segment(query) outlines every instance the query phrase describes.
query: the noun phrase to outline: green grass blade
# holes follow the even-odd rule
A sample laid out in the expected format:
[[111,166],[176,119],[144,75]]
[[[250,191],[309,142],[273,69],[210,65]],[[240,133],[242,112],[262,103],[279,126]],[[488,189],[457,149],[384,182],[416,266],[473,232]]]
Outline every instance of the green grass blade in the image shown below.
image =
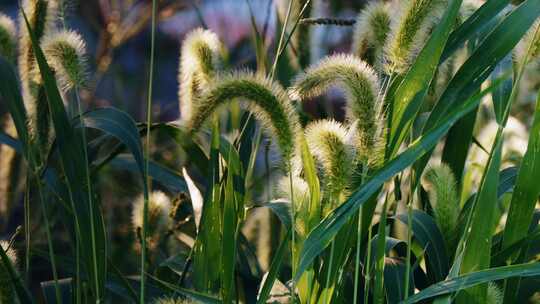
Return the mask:
[[455,30],[452,33],[448,39],[448,42],[442,56],[441,61],[444,61],[454,53],[459,48],[463,46],[466,41],[475,36],[475,34],[483,30],[490,25],[493,25],[497,20],[496,16],[512,1],[510,0],[491,0],[487,1]]
[[276,252],[265,280],[263,286],[258,295],[257,304],[262,304],[267,303],[268,298],[270,295],[271,290],[277,277],[286,253],[288,248],[288,243],[291,237],[292,227],[287,226],[287,232],[284,238],[280,244]]
[[423,101],[436,70],[445,45],[448,38],[462,2],[461,0],[453,0],[448,4],[448,8],[443,17],[423,49],[399,86],[393,96],[393,104],[392,111],[389,144],[389,155],[393,157],[404,139],[413,123],[416,116],[422,105]]
[[[428,276],[431,280],[435,282],[444,280],[449,270],[449,260],[443,237],[433,218],[423,211],[417,210],[413,210],[412,215],[412,231],[415,239],[425,251],[427,256],[426,260]],[[399,214],[394,217],[405,225],[408,223],[407,214]]]
[[[466,233],[464,237],[464,250],[460,273],[467,273],[484,269],[489,268],[490,264],[492,237],[495,228],[494,223],[495,211],[494,204],[497,200],[497,190],[499,181],[499,168],[501,163],[502,143],[502,129],[500,129],[491,153],[472,211],[471,219],[466,228]],[[457,303],[485,303],[487,294],[487,284],[462,291],[458,296]]]
[[512,277],[523,277],[536,276],[540,275],[540,263],[528,263],[526,264],[514,265],[473,272],[440,282],[431,286],[412,296],[406,300],[401,302],[403,304],[408,304],[417,303],[423,300],[437,296],[444,295],[451,293],[480,284],[504,279]]
[[[534,22],[540,13],[540,0],[527,0],[517,7],[492,30],[457,72],[448,85],[430,114],[425,125],[423,132],[427,131],[432,125],[437,125],[441,118],[451,109],[457,106],[480,87],[502,59],[507,56]],[[416,176],[419,178],[429,159],[431,152],[425,155],[415,166]]]
[[83,256],[91,282],[90,286],[96,299],[100,300],[104,293],[104,285],[106,274],[106,248],[105,233],[103,227],[103,219],[98,204],[88,201],[92,194],[85,192],[87,172],[87,166],[79,165],[85,163],[83,156],[84,155],[81,137],[70,124],[55,78],[36,39],[35,34],[29,24],[23,11],[23,14],[32,42],[32,46],[43,82],[50,112],[56,135],[56,140],[60,153],[61,160],[71,197],[75,210],[76,232],[80,237]]
[[540,157],[539,153],[540,149],[540,93],[537,100],[533,124],[530,132],[530,136],[526,152],[521,163],[512,198],[503,237],[502,247],[505,248],[526,236],[534,211],[535,206],[540,192],[537,182],[540,178]]
[[344,202],[339,207],[335,209],[308,235],[300,254],[298,269],[294,279],[298,281],[303,272],[306,271],[316,257],[327,247],[343,225],[347,223],[355,214],[358,210],[383,184],[397,173],[405,169],[428,151],[434,147],[438,141],[458,119],[462,117],[476,107],[482,98],[498,84],[498,81],[489,88],[478,94],[471,97],[463,104],[450,113],[443,122],[415,142],[405,151],[399,155],[373,174],[371,178],[359,188]]

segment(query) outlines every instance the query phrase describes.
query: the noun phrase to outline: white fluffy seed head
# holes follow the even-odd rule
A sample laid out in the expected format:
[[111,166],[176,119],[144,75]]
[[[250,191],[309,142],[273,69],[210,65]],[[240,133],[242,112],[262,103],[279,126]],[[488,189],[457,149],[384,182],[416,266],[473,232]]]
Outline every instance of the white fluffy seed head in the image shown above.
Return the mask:
[[224,46],[215,33],[209,30],[199,28],[190,32],[186,37],[182,45],[179,72],[178,76],[179,88],[180,107],[182,120],[187,121],[190,119],[193,113],[193,105],[196,101],[195,100],[208,86],[216,71],[220,67],[224,50]]
[[44,36],[41,45],[47,60],[49,64],[54,71],[56,76],[63,91],[68,91],[75,87],[80,87],[85,85],[87,78],[86,45],[81,36],[75,31],[66,30]]
[[[148,205],[148,223],[147,230],[149,236],[154,236],[165,232],[169,229],[171,220],[169,215],[172,207],[171,201],[167,195],[160,191],[155,191],[150,193]],[[144,200],[144,196],[140,195],[134,202],[132,213],[132,224],[135,230],[142,229],[143,223]]]
[[416,57],[428,38],[433,25],[440,17],[446,8],[447,0],[403,0],[393,4],[396,6],[396,11],[401,13],[398,17],[392,19],[391,30],[384,49],[385,53],[385,69],[388,74],[397,73],[405,73]]
[[355,149],[353,145],[348,144],[348,133],[346,128],[339,122],[332,120],[321,120],[309,124],[306,128],[305,135],[308,146],[310,150],[322,169],[323,176],[322,180],[324,181],[326,194],[335,201],[341,201],[343,195],[346,195],[354,166],[354,161]]
[[371,2],[358,14],[353,32],[352,53],[361,58],[374,65],[379,65],[381,60],[383,47],[390,29],[391,20],[389,3],[381,2]]
[[16,59],[17,43],[17,39],[15,22],[8,16],[0,12],[0,56],[5,58],[12,63],[15,63]]
[[205,94],[198,98],[189,121],[186,122],[186,126],[193,131],[199,130],[212,114],[222,106],[234,99],[241,99],[249,110],[261,124],[263,129],[267,131],[276,138],[280,149],[286,161],[288,171],[288,164],[296,149],[296,138],[299,128],[299,121],[297,113],[283,88],[277,83],[260,75],[256,75],[250,72],[235,72],[216,75]]
[[380,89],[378,78],[375,72],[367,63],[355,56],[339,54],[330,56],[311,66],[307,70],[296,77],[291,88],[289,90],[289,95],[292,99],[299,100],[303,100],[321,95],[333,85],[338,85],[344,89],[346,94],[346,117],[351,122],[358,121],[357,125],[357,129],[359,136],[359,144],[358,148],[360,153],[368,154],[375,142],[379,127],[378,126],[382,118],[381,116],[382,104],[378,100],[378,96]]

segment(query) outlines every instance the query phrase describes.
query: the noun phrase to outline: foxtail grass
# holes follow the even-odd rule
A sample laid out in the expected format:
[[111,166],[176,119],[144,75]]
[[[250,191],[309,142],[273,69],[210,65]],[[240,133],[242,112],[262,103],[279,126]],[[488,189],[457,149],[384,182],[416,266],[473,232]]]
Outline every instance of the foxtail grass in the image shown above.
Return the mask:
[[15,22],[11,18],[4,14],[0,12],[0,56],[2,56],[12,63],[15,63],[17,58],[17,42],[16,29]]

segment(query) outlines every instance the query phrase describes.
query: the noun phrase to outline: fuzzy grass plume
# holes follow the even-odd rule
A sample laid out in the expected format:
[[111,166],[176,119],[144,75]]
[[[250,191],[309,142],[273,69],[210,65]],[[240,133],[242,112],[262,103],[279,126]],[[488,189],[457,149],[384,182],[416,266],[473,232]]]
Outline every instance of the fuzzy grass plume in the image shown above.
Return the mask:
[[178,77],[178,81],[180,85],[179,89],[180,107],[182,120],[188,121],[193,114],[193,108],[196,100],[209,85],[212,78],[221,63],[222,55],[224,48],[222,43],[214,32],[199,28],[190,32],[186,37],[182,45],[180,64]]
[[6,58],[9,62],[14,63],[16,62],[17,54],[17,42],[16,29],[15,22],[9,17],[2,13],[0,13],[0,56]]
[[[37,144],[42,154],[45,155],[49,145],[51,128],[50,123],[49,111],[39,71],[32,47],[32,43],[22,12],[19,17],[19,30],[20,28],[18,65],[23,99],[29,118],[29,127],[32,138]],[[44,36],[53,32],[56,18],[58,5],[57,0],[24,0],[22,8],[27,16],[29,24],[33,31],[38,42],[41,42]]]
[[[15,294],[14,286],[7,269],[5,265],[0,261],[0,303],[17,303],[17,298]],[[0,241],[0,245],[5,252],[6,250],[6,254],[13,265],[17,265],[17,259],[15,250],[10,246],[9,242],[5,241]]]
[[[20,157],[12,147],[2,144],[0,148],[0,215],[6,222],[10,212],[12,209],[16,196],[18,183],[20,175],[19,173]],[[7,116],[3,123],[3,131],[9,135],[16,138],[17,134],[14,122],[13,121],[10,116]]]
[[355,148],[347,142],[348,137],[347,130],[342,124],[333,120],[321,120],[309,124],[306,128],[305,133],[307,144],[314,156],[320,164],[323,172],[323,178],[327,195],[341,202],[349,186],[354,159]]
[[[160,191],[155,191],[150,194],[148,208],[148,236],[152,237],[157,236],[167,231],[170,226],[170,219],[169,214],[171,210],[172,203],[168,196],[164,193]],[[141,194],[136,200],[133,206],[132,217],[132,225],[137,230],[142,228],[143,222],[143,218],[144,198]]]
[[358,14],[353,33],[352,53],[361,58],[374,65],[378,65],[381,59],[384,45],[390,30],[391,19],[390,12],[390,4],[383,2],[371,2]]
[[431,27],[441,15],[444,10],[447,1],[443,0],[404,0],[399,2],[399,6],[395,10],[402,13],[398,17],[392,20],[391,29],[385,48],[385,69],[388,74],[397,73],[404,73],[409,67],[429,36]]
[[47,60],[49,64],[54,71],[60,85],[64,92],[68,91],[75,87],[80,87],[85,85],[87,77],[86,76],[87,66],[85,57],[86,51],[86,45],[83,39],[77,32],[67,30],[48,35],[43,38],[41,45]]
[[352,55],[339,54],[330,56],[311,66],[303,73],[296,77],[292,87],[289,91],[291,98],[295,100],[304,100],[321,95],[333,85],[339,85],[346,91],[346,113],[347,119],[351,122],[357,121],[357,129],[359,137],[358,147],[359,153],[369,154],[370,149],[375,145],[377,132],[379,128],[380,114],[381,108],[377,101],[379,90],[379,82],[375,72],[369,65],[360,59]]
[[429,197],[433,209],[436,222],[446,242],[447,247],[450,252],[454,249],[455,237],[459,213],[459,200],[456,188],[456,180],[450,168],[447,165],[443,164],[442,165],[429,168],[425,175],[425,180],[428,185]]
[[187,123],[187,127],[195,132],[201,128],[205,121],[219,108],[234,99],[238,98],[246,101],[248,108],[262,124],[263,130],[268,130],[277,140],[278,145],[285,159],[289,161],[292,157],[295,150],[295,143],[299,122],[296,111],[283,88],[277,83],[270,80],[262,76],[255,75],[249,72],[238,72],[230,74],[218,75],[213,82],[206,93],[198,100],[196,106],[193,110],[193,114]]

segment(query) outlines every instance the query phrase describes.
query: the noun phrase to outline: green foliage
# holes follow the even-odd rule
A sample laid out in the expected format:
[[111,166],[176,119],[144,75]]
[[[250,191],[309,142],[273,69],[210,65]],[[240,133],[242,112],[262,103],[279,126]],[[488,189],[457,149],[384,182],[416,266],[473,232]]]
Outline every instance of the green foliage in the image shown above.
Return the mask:
[[[250,13],[258,72],[228,70],[228,51],[216,33],[198,28],[187,35],[181,48],[178,78],[181,121],[151,124],[156,1],[152,1],[152,43],[147,122],[138,124],[126,113],[111,107],[82,112],[78,89],[92,86],[84,38],[70,29],[56,30],[57,11],[65,6],[56,0],[27,0],[22,4],[18,40],[13,22],[0,13],[0,95],[14,123],[0,134],[2,170],[12,157],[5,149],[24,157],[27,177],[24,205],[24,268],[14,259],[13,248],[21,249],[18,233],[0,246],[0,302],[30,303],[41,296],[28,289],[32,281],[31,256],[40,257],[39,270],[53,277],[40,284],[46,302],[110,303],[122,300],[161,304],[289,301],[295,303],[414,303],[435,298],[435,303],[513,303],[527,292],[519,277],[539,278],[537,217],[534,209],[538,202],[539,99],[532,118],[520,100],[524,94],[538,94],[522,84],[538,58],[540,0],[525,0],[518,6],[506,6],[511,1],[493,0],[480,6],[459,0],[411,0],[396,2],[373,1],[357,14],[350,54],[332,54],[317,62],[309,62],[316,52],[312,27],[333,25],[300,21],[303,16],[321,17],[323,1],[277,2],[278,25],[275,38],[276,55],[268,51],[268,37],[259,32],[257,14]],[[503,136],[510,115],[532,123],[524,155],[518,155],[515,167],[506,168],[507,148],[515,142]],[[468,148],[491,119],[498,126],[494,141],[484,147],[488,162],[477,162]],[[306,103],[309,99],[325,97],[335,85],[343,91],[343,111],[334,106],[315,114]],[[124,195],[127,183],[141,195],[119,208],[114,198]],[[69,97],[76,97],[77,117],[68,116]],[[461,178],[464,170],[481,170],[481,177]],[[287,88],[291,68],[302,70]],[[266,262],[261,264],[261,246],[267,246]],[[132,250],[141,257],[139,267],[134,266]],[[270,234],[274,240],[269,244],[260,244]],[[15,185],[0,190],[16,192]],[[141,138],[147,136],[145,154]],[[133,184],[132,173],[142,179]],[[20,84],[12,66],[19,69]],[[436,149],[444,139],[445,150]]]

